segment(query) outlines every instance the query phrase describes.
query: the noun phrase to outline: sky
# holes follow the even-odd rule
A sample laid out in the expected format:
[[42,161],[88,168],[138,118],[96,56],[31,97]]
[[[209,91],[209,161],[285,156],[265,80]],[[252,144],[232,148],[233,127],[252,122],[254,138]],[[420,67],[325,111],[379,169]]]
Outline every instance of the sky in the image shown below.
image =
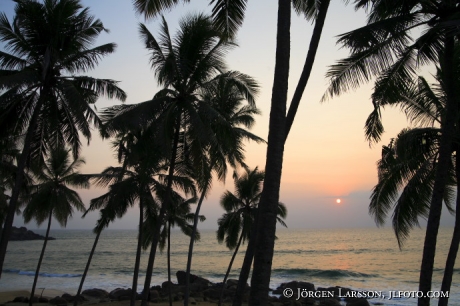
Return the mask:
[[[380,143],[371,145],[365,140],[363,127],[366,119],[372,110],[371,95],[373,83],[365,84],[358,89],[322,103],[320,101],[328,85],[325,75],[328,67],[348,54],[346,49],[342,49],[336,43],[338,35],[365,25],[366,16],[364,11],[356,12],[351,5],[346,6],[342,0],[333,0],[330,5],[312,74],[301,101],[298,112],[285,147],[280,199],[288,208],[287,224],[289,228],[339,228],[376,227],[373,218],[368,214],[369,196],[377,181],[376,163],[380,158],[382,144],[386,145],[401,129],[411,126],[399,109],[385,109],[383,116],[385,132]],[[149,55],[139,37],[138,24],[145,23],[153,36],[158,33],[159,19],[148,20],[136,15],[130,0],[81,0],[83,5],[90,8],[91,13],[102,21],[110,32],[101,34],[94,46],[115,41],[117,47],[116,52],[104,58],[96,68],[87,74],[95,77],[112,79],[120,81],[119,86],[128,93],[127,105],[150,100],[158,89],[149,61]],[[248,2],[244,23],[237,36],[238,47],[229,52],[227,59],[229,69],[238,70],[255,78],[261,86],[261,91],[256,102],[262,113],[252,131],[257,136],[267,139],[270,104],[275,60],[277,0],[252,0]],[[313,24],[293,13],[291,29],[291,50],[289,92],[290,99],[295,88],[305,60]],[[102,141],[95,130],[90,145],[83,147],[82,154],[87,164],[81,169],[81,173],[97,173],[109,166],[118,165],[108,141]],[[215,181],[211,192],[205,202],[201,211],[208,219],[198,227],[204,229],[217,229],[217,220],[224,212],[219,203],[220,197],[226,189],[233,191],[233,183],[230,171],[225,183]],[[195,1],[188,4],[181,4],[164,13],[171,33],[176,32],[180,18],[192,13],[212,11],[205,1]],[[246,146],[246,162],[251,167],[265,168],[266,145],[249,143]],[[80,213],[76,213],[66,226],[70,229],[93,229],[99,212],[92,212],[82,219]],[[135,229],[138,224],[138,210],[133,207],[123,219],[115,221],[109,228],[116,229]],[[85,204],[107,190],[94,188],[78,191]],[[10,0],[0,0],[0,9],[11,21],[14,14],[14,2]],[[102,98],[96,104],[98,110],[121,102]],[[454,218],[444,211],[441,224],[445,226],[453,226]],[[22,217],[16,217],[14,225],[23,226]],[[32,221],[28,228],[37,228]],[[55,221],[52,228],[60,228]],[[424,68],[423,73],[427,73],[429,68]]]

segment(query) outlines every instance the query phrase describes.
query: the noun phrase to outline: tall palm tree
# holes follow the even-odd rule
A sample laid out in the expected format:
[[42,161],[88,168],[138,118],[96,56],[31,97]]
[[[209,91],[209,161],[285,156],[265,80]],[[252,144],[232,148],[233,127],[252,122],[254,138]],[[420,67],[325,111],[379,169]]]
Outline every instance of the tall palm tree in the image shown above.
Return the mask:
[[[195,194],[194,186],[192,181],[186,177],[182,177],[176,176],[170,179],[165,173],[167,166],[164,155],[159,146],[157,146],[149,132],[141,131],[131,133],[136,137],[130,143],[126,157],[128,161],[125,163],[126,167],[108,167],[100,176],[96,177],[96,183],[101,186],[110,186],[109,192],[97,198],[92,200],[90,209],[98,209],[115,205],[119,206],[117,215],[122,215],[121,211],[125,211],[137,202],[139,203],[139,232],[132,288],[133,292],[131,303],[133,306],[137,293],[137,284],[143,235],[144,211],[157,207],[159,202],[165,201],[164,195],[167,189],[165,183],[171,181],[176,187],[187,194]],[[152,193],[160,195],[159,201]],[[177,197],[177,193],[173,192],[172,197]],[[123,177],[121,181],[117,179]]]
[[[166,244],[167,249],[167,265],[168,281],[171,285],[171,228],[178,226],[182,233],[191,237],[193,230],[193,224],[191,224],[195,218],[195,214],[191,212],[191,206],[189,205],[196,203],[197,199],[196,197],[185,200],[179,196],[176,196],[172,205],[168,207],[165,218],[166,223],[161,232],[159,244],[160,251],[164,250]],[[172,295],[171,286],[168,286],[169,303],[172,305]],[[196,231],[194,238],[196,241],[200,240],[200,233]],[[199,215],[198,220],[202,222],[206,219],[204,215]],[[155,228],[151,224],[149,228]]]
[[29,201],[23,213],[25,222],[29,222],[34,218],[39,225],[48,219],[47,229],[42,249],[35,274],[34,280],[28,305],[32,305],[34,295],[40,269],[47,243],[52,219],[53,215],[63,228],[66,226],[68,220],[72,215],[74,208],[80,211],[84,211],[85,207],[78,193],[68,187],[89,188],[89,183],[87,177],[79,174],[77,170],[84,162],[82,158],[72,161],[70,157],[69,151],[62,147],[52,150],[49,159],[45,162],[40,162],[31,168],[36,183],[32,188]]
[[[397,91],[404,92],[420,66],[428,64],[439,65],[442,71],[441,78],[446,90],[446,115],[441,122],[442,137],[440,141],[438,162],[428,217],[418,289],[426,294],[417,301],[419,306],[429,305],[430,301],[426,293],[431,290],[433,267],[444,192],[448,181],[453,136],[458,114],[459,93],[456,86],[457,74],[454,63],[456,38],[459,33],[456,1],[439,1],[435,0],[421,1],[408,0],[404,1],[389,0],[385,1],[359,0],[355,2],[357,8],[365,8],[369,10],[369,18],[366,26],[342,35],[338,41],[350,49],[351,55],[332,66],[328,73],[332,81],[327,93],[331,96],[339,94],[351,88],[355,88],[372,77],[377,77],[372,98],[375,106],[397,95]],[[412,33],[421,33],[412,40]],[[377,110],[374,115],[374,119],[379,117]],[[379,139],[372,135],[367,135],[372,139]],[[418,28],[424,31],[412,31]]]
[[[223,281],[223,285],[219,301],[219,305],[221,305],[223,296],[224,288],[232,266],[241,244],[250,239],[251,232],[256,215],[261,194],[262,184],[264,179],[265,173],[257,168],[252,170],[246,169],[244,174],[241,177],[234,173],[234,184],[235,194],[227,190],[221,197],[220,203],[226,212],[218,221],[217,239],[221,244],[224,240],[227,248],[234,251]],[[286,207],[280,202],[277,219],[280,224],[286,226],[283,220],[287,215]],[[247,255],[251,257],[251,263],[254,253]]]
[[24,170],[30,160],[43,159],[54,146],[66,144],[70,146],[76,159],[80,148],[80,133],[89,141],[91,137],[91,123],[99,126],[99,120],[91,105],[95,103],[100,95],[125,101],[126,94],[117,86],[117,82],[109,79],[101,79],[80,75],[94,68],[103,57],[114,52],[116,44],[110,43],[95,47],[92,46],[101,32],[107,31],[100,20],[91,16],[87,8],[83,8],[78,0],[44,0],[43,2],[33,1],[16,1],[15,14],[11,24],[5,14],[0,14],[0,39],[4,44],[6,52],[0,51],[0,138],[10,135],[25,135],[20,157],[17,165],[18,169],[0,242],[0,277],[2,269],[21,186],[24,178]]
[[[247,130],[252,127],[255,122],[254,115],[260,113],[255,104],[254,97],[257,92],[258,85],[250,78],[235,71],[231,71],[220,75],[214,80],[202,88],[200,96],[216,110],[224,125],[220,122],[213,128],[216,132],[216,138],[218,141],[212,143],[207,150],[208,154],[207,170],[201,172],[202,175],[198,175],[202,188],[200,197],[196,209],[192,233],[190,239],[186,272],[186,284],[184,298],[185,304],[188,304],[190,288],[190,274],[192,261],[194,241],[195,234],[197,230],[198,218],[203,201],[211,187],[213,171],[219,180],[225,180],[228,164],[235,168],[241,167],[248,168],[244,162],[244,153],[243,140],[250,140],[260,143],[265,141]],[[246,82],[243,83],[238,80],[241,78]],[[249,104],[243,104],[246,99]]]
[[[121,218],[126,212],[125,205],[121,204],[112,197],[105,201],[103,205],[105,207],[100,209],[100,219],[97,221],[96,226],[93,230],[96,236],[86,264],[74,302],[74,306],[78,305],[80,295],[94,254],[101,234],[104,228],[108,227],[110,223],[114,221],[117,218]],[[120,133],[117,138],[112,144],[113,147],[117,152],[118,163],[122,163],[122,167],[117,176],[115,182],[120,182],[123,178],[125,170],[128,164],[128,158],[131,144],[135,141],[136,137],[134,133]],[[97,204],[92,202],[89,209],[83,214],[82,218],[84,218],[88,212],[96,208],[92,207]],[[90,175],[91,178],[96,179],[100,175]],[[105,134],[103,130],[102,128],[102,134]]]
[[[371,198],[370,213],[373,214],[378,225],[383,224],[394,201],[393,225],[400,247],[414,225],[418,225],[418,217],[427,217],[430,205],[430,200],[433,189],[442,132],[439,126],[445,116],[447,96],[442,78],[442,71],[438,67],[436,77],[436,83],[430,86],[424,77],[419,77],[417,81],[407,86],[407,91],[399,93],[400,97],[395,96],[384,105],[400,105],[411,121],[422,127],[403,130],[396,139],[391,141],[389,145],[382,148],[382,159],[378,162],[379,182],[375,187]],[[459,210],[460,197],[457,197],[456,222],[447,261],[441,291],[446,292],[450,290],[453,270],[460,240],[460,225],[457,221],[460,215]],[[452,148],[449,177],[443,200],[452,213],[451,201],[455,184],[459,189],[460,173],[460,166],[457,162],[460,139],[456,137]],[[378,135],[381,131],[375,131],[376,127],[381,126],[380,118],[372,119],[374,111],[369,117],[367,129],[368,134]],[[460,71],[460,58],[457,54],[455,61],[455,68]],[[439,305],[447,305],[448,298],[442,297],[439,301]],[[456,130],[458,135],[459,122],[456,123]],[[459,49],[457,44],[456,49],[458,55]],[[402,188],[402,193],[398,196]]]
[[[266,305],[268,301],[269,286],[276,228],[276,213],[279,200],[279,193],[284,149],[284,145],[292,125],[305,88],[313,66],[330,0],[313,1],[307,0],[279,0],[278,5],[276,58],[272,96],[267,149],[266,174],[260,208],[260,215],[261,221],[256,225],[257,231],[253,235],[253,239],[257,240],[258,250],[255,256],[251,290],[251,304],[256,305]],[[309,20],[316,19],[308,51],[299,81],[287,112],[287,97],[289,73],[291,9],[291,3],[297,13],[303,15]],[[247,0],[228,1],[224,0],[210,1],[213,5],[213,25],[224,34],[226,38],[233,38],[243,21]],[[182,1],[176,0],[133,0],[136,11],[148,18],[155,16],[165,9],[170,8]],[[257,232],[263,231],[262,235],[258,236]]]
[[[117,217],[121,218],[123,214],[117,215],[118,212],[109,210],[114,206],[109,206],[111,207],[106,207],[100,210],[100,216],[93,231],[96,235],[93,245],[88,258],[87,263],[80,282],[79,287],[75,296],[74,302],[74,306],[77,306],[80,300],[80,297],[85,280],[94,254],[101,234],[104,228],[108,227],[109,223],[114,221]],[[84,217],[89,210],[87,210],[83,216]],[[116,209],[120,207],[115,207]]]
[[[17,161],[20,155],[20,151],[18,149],[18,143],[21,137],[15,136],[11,136],[0,139],[0,228],[2,228],[8,213],[8,207],[10,199],[11,190],[13,189],[17,172]],[[24,203],[21,200],[27,192],[32,182],[29,174],[25,172],[23,185],[21,188],[21,193],[19,202],[16,208],[16,214],[21,214],[20,206]]]
[[[235,45],[231,42],[223,40],[221,34],[213,28],[210,18],[200,14],[186,17],[180,21],[180,30],[173,40],[171,37],[166,20],[162,19],[159,41],[154,37],[142,23],[139,30],[146,46],[151,53],[151,62],[158,82],[163,88],[151,100],[134,105],[111,108],[105,111],[105,117],[108,122],[107,128],[108,132],[127,126],[141,126],[145,129],[156,130],[155,134],[158,138],[156,142],[168,156],[169,164],[169,179],[167,183],[168,194],[159,211],[159,221],[155,228],[144,287],[144,295],[143,303],[146,303],[160,231],[165,221],[166,212],[172,201],[172,179],[177,172],[193,169],[205,173],[209,155],[206,151],[212,143],[219,142],[212,127],[225,125],[226,123],[217,111],[209,103],[200,98],[201,88],[213,82],[217,82],[216,76],[227,71],[223,56]],[[239,84],[240,91],[253,98],[253,85],[248,83],[249,77],[240,73],[226,75]]]

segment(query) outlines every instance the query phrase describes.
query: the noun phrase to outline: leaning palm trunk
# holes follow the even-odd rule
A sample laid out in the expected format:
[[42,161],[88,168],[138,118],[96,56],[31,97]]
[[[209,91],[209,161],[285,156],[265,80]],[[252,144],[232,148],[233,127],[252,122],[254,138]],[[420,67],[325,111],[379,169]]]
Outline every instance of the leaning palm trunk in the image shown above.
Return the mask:
[[[447,259],[441,288],[441,292],[450,292],[451,285],[454,268],[459,246],[460,240],[460,183],[460,160],[459,149],[456,152],[456,167],[457,189],[456,212],[454,230],[450,247]],[[438,306],[448,306],[448,297],[441,296],[439,300]]]
[[189,248],[188,255],[186,273],[186,279],[184,299],[184,306],[188,306],[190,290],[190,276],[192,259],[194,243],[197,230],[198,221],[199,217],[199,213],[207,191],[207,187],[205,187],[201,195],[195,212],[192,232],[190,238]]
[[140,199],[139,204],[140,213],[139,226],[139,232],[137,249],[136,256],[132,288],[132,294],[130,304],[130,306],[135,306],[135,302],[137,295],[137,287],[139,270],[141,253],[142,245],[142,239],[143,217],[143,201],[144,200]]
[[74,306],[77,306],[84,282],[86,278],[91,262],[93,256],[102,230],[98,231],[89,256],[80,284],[74,301]]
[[36,272],[34,278],[34,280],[29,301],[29,306],[32,306],[34,296],[37,282],[40,269],[47,243],[48,240],[51,223],[52,217],[52,209],[49,214],[48,224],[44,242],[42,249],[37,266]]
[[439,155],[432,197],[428,219],[423,252],[419,283],[419,291],[423,292],[424,297],[418,298],[418,306],[430,306],[430,299],[427,294],[431,289],[432,278],[436,247],[442,207],[442,203],[445,190],[445,186],[448,178],[451,155],[451,150],[454,131],[458,111],[457,104],[455,84],[455,77],[453,61],[454,51],[454,39],[448,36],[445,40],[444,52],[443,56],[444,60],[440,63],[443,71],[442,79],[446,87],[447,101],[445,122],[441,122],[441,129],[442,133],[440,142]]
[[167,259],[168,279],[168,289],[169,301],[169,305],[172,306],[172,292],[171,271],[170,250],[170,245],[171,247],[170,240],[171,228],[171,224],[172,223],[168,222],[167,245]]
[[239,277],[236,291],[232,305],[235,306],[242,306],[244,291],[245,291],[251,268],[254,256],[255,248],[255,244],[257,240],[257,231],[258,215],[256,214],[254,221],[251,227],[251,230],[248,245],[246,249],[245,255]]
[[285,120],[289,70],[290,48],[290,33],[291,5],[290,1],[283,0],[279,0],[275,72],[270,115],[267,155],[265,171],[266,172],[261,199],[259,205],[259,215],[258,232],[256,244],[256,250],[254,258],[254,265],[253,276],[251,280],[251,288],[250,305],[268,305],[268,294],[271,271],[271,262],[273,257],[274,243],[276,228],[276,223],[277,207],[279,200],[279,196],[284,149],[285,137]]
[[296,114],[297,109],[309,78],[313,66],[329,5],[329,0],[321,1],[306,60],[287,115],[285,117],[286,111],[289,71],[290,45],[290,0],[279,0],[275,72],[272,94],[266,164],[265,170],[266,174],[261,200],[259,206],[260,222],[257,229],[260,235],[256,235],[256,248],[254,256],[254,269],[251,281],[251,305],[268,305],[268,294],[276,228],[276,212],[279,196],[282,168],[284,145]]
[[230,262],[225,275],[223,282],[220,296],[218,305],[220,306],[222,305],[223,295],[226,283],[230,272],[235,258],[237,254],[243,238],[243,232],[242,232],[238,241],[237,245],[233,254]]
[[[8,242],[10,237],[15,214],[16,208],[18,202],[19,196],[24,180],[24,171],[26,167],[27,159],[30,152],[31,141],[37,123],[38,117],[38,111],[33,113],[30,123],[30,128],[28,129],[23,148],[18,162],[16,178],[14,187],[13,187],[11,196],[5,221],[3,225],[3,229],[1,234],[0,245],[0,279],[2,274],[4,261],[7,249]],[[39,102],[36,107],[39,108],[42,104],[42,99],[39,99]]]
[[166,206],[170,206],[172,202],[172,185],[173,177],[175,169],[176,162],[175,161],[177,153],[179,138],[180,118],[177,118],[174,137],[169,170],[168,176],[167,189],[168,196],[167,197],[167,203],[162,203],[159,213],[157,221],[155,225],[152,241],[151,250],[149,256],[148,264],[145,279],[142,301],[142,306],[147,306],[149,296],[151,279],[152,275],[157,246],[159,241],[161,228],[162,226],[166,211]]

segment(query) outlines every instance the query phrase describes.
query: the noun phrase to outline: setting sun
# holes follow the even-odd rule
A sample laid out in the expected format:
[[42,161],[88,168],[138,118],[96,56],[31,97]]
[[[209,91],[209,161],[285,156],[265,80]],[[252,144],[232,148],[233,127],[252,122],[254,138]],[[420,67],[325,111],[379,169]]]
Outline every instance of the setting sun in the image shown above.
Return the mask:
[[339,204],[341,203],[341,199],[336,199],[336,203]]

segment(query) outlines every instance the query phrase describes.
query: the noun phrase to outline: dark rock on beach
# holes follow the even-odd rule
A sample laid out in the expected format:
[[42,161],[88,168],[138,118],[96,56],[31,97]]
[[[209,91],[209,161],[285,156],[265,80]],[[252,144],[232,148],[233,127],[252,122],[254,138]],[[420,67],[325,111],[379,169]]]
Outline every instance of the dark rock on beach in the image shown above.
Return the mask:
[[356,298],[354,299],[350,299],[348,300],[346,305],[349,306],[370,306],[369,302],[366,299],[362,298]]
[[[122,288],[117,288],[110,292],[108,296],[111,300],[124,301],[131,300],[132,290],[131,288],[126,289]],[[140,299],[142,298],[141,294],[137,293],[136,294],[136,300]]]
[[[204,278],[200,277],[196,275],[190,274],[190,284],[197,283],[208,286],[212,283],[210,281]],[[186,283],[186,272],[184,271],[178,271],[176,274],[177,280],[179,285],[185,285]]]
[[85,295],[89,297],[98,298],[105,298],[109,296],[109,294],[106,290],[95,288],[94,289],[90,289],[84,290],[81,294],[81,295]]
[[68,301],[64,298],[57,296],[54,298],[49,300],[49,303],[53,305],[64,306],[68,304]]
[[[35,233],[29,230],[26,229],[28,228],[22,227],[18,228],[13,226],[9,241],[17,241],[38,240],[43,240],[46,238],[43,236]],[[56,239],[52,237],[48,237],[48,240],[54,240]]]

